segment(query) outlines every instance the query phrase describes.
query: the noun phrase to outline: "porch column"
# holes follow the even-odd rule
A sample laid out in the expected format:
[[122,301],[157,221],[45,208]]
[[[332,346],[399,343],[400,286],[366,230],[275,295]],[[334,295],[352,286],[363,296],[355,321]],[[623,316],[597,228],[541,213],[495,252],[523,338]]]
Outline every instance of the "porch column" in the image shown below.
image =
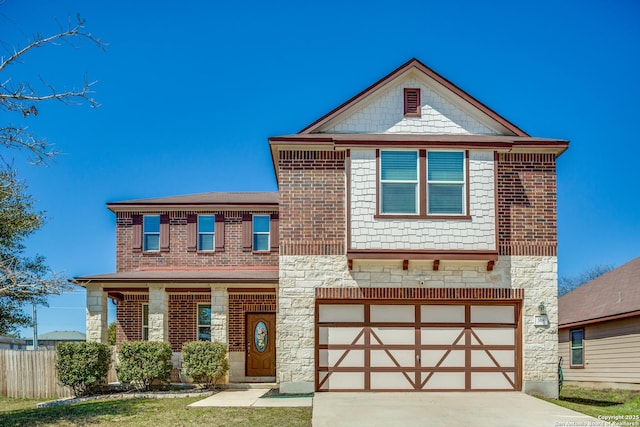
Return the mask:
[[165,291],[164,285],[159,285],[151,284],[149,287],[149,334],[148,332],[149,341],[168,341],[168,295]]
[[88,284],[86,290],[86,342],[94,342],[107,343],[107,295],[103,290],[103,286],[99,284]]
[[227,292],[225,288],[221,287],[211,287],[211,337],[213,342],[220,342],[228,345],[227,329],[228,317],[228,313]]

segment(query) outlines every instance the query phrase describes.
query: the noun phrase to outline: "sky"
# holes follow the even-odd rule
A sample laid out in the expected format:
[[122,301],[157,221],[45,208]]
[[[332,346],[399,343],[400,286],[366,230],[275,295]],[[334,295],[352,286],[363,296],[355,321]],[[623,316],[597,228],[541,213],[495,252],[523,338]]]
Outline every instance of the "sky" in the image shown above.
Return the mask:
[[[640,74],[640,3],[634,0],[539,0],[534,2],[430,0],[395,2],[373,0],[222,1],[155,2],[58,0],[46,1],[0,0],[0,56],[20,47],[38,33],[53,34],[79,13],[86,19],[86,30],[108,44],[105,52],[84,40],[34,50],[0,75],[1,79],[45,81],[60,89],[80,88],[85,79],[98,82],[92,87],[100,108],[55,102],[39,105],[39,116],[23,119],[14,113],[0,112],[0,123],[27,125],[35,134],[47,138],[61,154],[47,167],[30,165],[23,154],[2,151],[3,158],[10,158],[47,218],[46,224],[26,241],[29,254],[42,254],[54,270],[69,277],[115,272],[115,217],[104,204],[113,201],[216,191],[277,191],[267,138],[296,132],[414,57],[418,59],[533,136],[570,140],[570,147],[557,162],[559,276],[575,276],[596,265],[619,266],[640,255],[639,124]],[[49,299],[50,308],[38,307],[38,333],[56,330],[85,330],[85,294],[81,290]],[[30,328],[21,335],[32,336]]]

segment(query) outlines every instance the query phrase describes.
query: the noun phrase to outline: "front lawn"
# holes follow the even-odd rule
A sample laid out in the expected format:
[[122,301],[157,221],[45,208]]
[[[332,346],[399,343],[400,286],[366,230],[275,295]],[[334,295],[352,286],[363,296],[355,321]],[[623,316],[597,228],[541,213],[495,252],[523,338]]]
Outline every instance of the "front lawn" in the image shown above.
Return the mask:
[[619,424],[640,426],[640,391],[622,390],[615,390],[611,389],[603,390],[595,390],[573,386],[564,386],[561,393],[559,400],[548,400],[551,402],[569,409],[586,414],[590,416]]
[[311,426],[311,408],[189,408],[186,406],[202,398],[151,399],[111,399],[97,400],[48,408],[36,409],[34,405],[42,400],[0,398],[0,426],[36,426],[47,425],[64,426],[91,425],[146,426],[160,427],[167,426],[275,426]]

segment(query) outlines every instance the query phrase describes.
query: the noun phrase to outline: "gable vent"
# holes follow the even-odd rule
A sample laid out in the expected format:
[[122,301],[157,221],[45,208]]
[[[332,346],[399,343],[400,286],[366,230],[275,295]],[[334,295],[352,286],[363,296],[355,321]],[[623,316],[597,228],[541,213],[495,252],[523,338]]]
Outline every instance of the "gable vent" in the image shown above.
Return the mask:
[[420,88],[404,88],[404,116],[420,117],[421,113],[420,104]]

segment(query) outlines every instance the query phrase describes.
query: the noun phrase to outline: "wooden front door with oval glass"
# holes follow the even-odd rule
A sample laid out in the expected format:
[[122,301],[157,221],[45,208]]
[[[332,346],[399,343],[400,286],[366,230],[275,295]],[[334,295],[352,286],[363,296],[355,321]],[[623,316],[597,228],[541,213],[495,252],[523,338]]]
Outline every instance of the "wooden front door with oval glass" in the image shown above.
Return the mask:
[[246,313],[246,340],[247,344],[246,353],[246,375],[250,377],[270,377],[275,376],[275,313]]

